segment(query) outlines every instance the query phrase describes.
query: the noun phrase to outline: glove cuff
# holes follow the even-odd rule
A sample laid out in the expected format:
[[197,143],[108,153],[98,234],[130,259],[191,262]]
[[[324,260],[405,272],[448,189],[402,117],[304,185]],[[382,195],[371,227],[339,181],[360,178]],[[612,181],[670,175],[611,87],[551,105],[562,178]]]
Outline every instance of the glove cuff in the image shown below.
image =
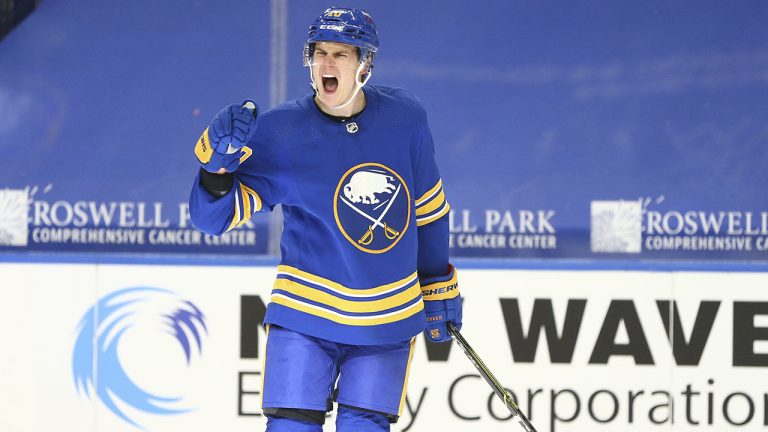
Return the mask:
[[444,276],[426,278],[420,281],[421,285],[421,291],[423,299],[427,301],[452,299],[459,296],[459,292],[457,278],[457,273],[453,265],[449,264],[449,273]]

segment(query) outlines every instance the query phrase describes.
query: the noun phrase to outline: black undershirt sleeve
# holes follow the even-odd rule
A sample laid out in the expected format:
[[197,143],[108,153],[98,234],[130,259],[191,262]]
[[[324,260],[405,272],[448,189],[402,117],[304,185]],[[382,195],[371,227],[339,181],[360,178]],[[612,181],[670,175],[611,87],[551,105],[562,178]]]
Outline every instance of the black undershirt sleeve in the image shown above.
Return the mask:
[[231,173],[217,174],[211,173],[200,167],[200,183],[210,194],[218,198],[222,197],[228,193],[231,190],[234,183],[234,175]]

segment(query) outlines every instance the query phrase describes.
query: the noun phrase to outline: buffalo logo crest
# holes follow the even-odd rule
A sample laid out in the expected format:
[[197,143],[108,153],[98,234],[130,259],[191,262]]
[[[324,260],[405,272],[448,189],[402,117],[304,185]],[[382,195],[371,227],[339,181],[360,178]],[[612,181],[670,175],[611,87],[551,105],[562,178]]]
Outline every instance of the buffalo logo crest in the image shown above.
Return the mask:
[[364,163],[349,169],[342,177],[337,187],[334,200],[334,211],[337,224],[345,238],[357,248],[368,253],[383,253],[392,248],[402,237],[409,224],[410,218],[410,193],[403,179],[393,170],[383,165],[375,163]]

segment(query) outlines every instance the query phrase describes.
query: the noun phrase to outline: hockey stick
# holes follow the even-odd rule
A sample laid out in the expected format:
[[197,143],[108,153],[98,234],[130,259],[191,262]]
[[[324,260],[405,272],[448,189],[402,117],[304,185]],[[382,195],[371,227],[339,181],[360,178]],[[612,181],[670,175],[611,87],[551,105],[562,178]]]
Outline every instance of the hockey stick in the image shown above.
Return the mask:
[[493,389],[496,394],[503,402],[513,415],[518,417],[518,423],[528,432],[537,432],[533,426],[521,411],[518,406],[513,400],[510,394],[499,382],[453,324],[449,321],[447,324],[447,331],[460,347],[486,381]]

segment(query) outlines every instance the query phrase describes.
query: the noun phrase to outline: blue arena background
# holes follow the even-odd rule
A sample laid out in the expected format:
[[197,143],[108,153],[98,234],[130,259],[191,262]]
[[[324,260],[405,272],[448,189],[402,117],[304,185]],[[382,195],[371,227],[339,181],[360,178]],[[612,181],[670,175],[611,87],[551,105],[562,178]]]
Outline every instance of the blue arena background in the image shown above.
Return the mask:
[[[418,95],[427,109],[442,173],[452,208],[453,256],[490,263],[501,257],[520,263],[667,263],[702,266],[768,264],[768,205],[765,192],[768,176],[768,5],[763,1],[531,2],[498,0],[490,1],[354,1],[371,13],[379,26],[381,45],[371,83],[406,87]],[[5,260],[32,259],[40,253],[99,260],[98,256],[161,257],[224,255],[274,260],[280,218],[263,216],[237,234],[221,240],[198,235],[188,223],[184,207],[197,167],[191,148],[210,118],[224,105],[252,97],[263,109],[309,92],[309,78],[301,57],[307,25],[327,6],[344,4],[304,0],[232,1],[221,4],[184,0],[115,2],[46,0],[0,44],[0,255]]]

